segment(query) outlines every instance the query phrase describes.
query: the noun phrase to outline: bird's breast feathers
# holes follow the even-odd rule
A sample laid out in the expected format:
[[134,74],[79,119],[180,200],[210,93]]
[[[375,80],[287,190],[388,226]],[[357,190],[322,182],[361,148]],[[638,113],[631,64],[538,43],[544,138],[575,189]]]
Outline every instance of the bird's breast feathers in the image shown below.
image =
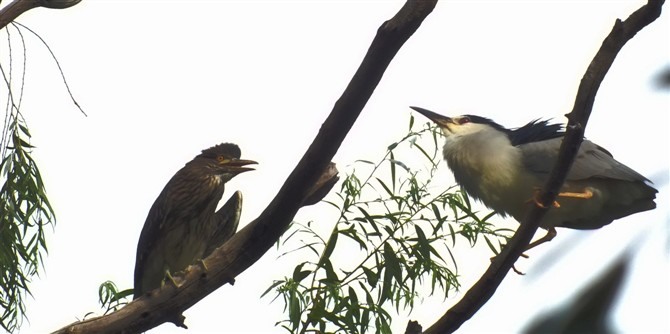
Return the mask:
[[[521,183],[518,172],[521,168],[521,151],[516,147],[511,145],[507,137],[497,136],[487,138],[480,137],[470,138],[465,137],[448,139],[443,150],[444,157],[453,173],[456,180],[465,190],[469,195],[480,200],[486,205],[496,210],[501,211],[507,198],[516,197],[516,193],[528,190],[517,189]],[[528,196],[527,192],[524,196]]]

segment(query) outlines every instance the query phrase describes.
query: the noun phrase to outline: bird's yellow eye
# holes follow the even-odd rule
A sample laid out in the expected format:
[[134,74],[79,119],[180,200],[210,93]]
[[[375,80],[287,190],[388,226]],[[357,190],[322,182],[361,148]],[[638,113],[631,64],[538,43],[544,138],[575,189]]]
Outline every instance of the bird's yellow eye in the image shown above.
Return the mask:
[[224,157],[225,156],[220,155],[218,156],[217,157],[217,161],[220,163],[224,163],[228,161],[229,160]]

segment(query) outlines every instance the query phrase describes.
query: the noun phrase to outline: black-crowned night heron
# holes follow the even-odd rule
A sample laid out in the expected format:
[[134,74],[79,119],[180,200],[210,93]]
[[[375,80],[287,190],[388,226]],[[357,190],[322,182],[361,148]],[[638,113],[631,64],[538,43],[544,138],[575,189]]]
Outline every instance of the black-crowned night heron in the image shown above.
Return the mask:
[[[503,216],[510,215],[520,222],[536,200],[537,193],[544,185],[556,161],[564,133],[561,126],[543,121],[533,121],[517,129],[508,129],[486,118],[472,115],[446,117],[419,107],[410,107],[438,124],[446,138],[443,150],[443,155],[457,182],[468,194]],[[552,239],[556,234],[555,226],[576,229],[597,229],[617,219],[639,212],[653,209],[657,206],[654,201],[657,190],[647,184],[648,180],[637,172],[615,160],[607,150],[589,141],[584,140],[557,198],[553,208],[547,212],[539,226],[549,231],[546,236],[529,245],[528,249]]]
[[166,275],[180,271],[206,256],[223,243],[236,231],[241,207],[241,195],[238,191],[218,212],[216,208],[224,192],[224,184],[236,175],[253,169],[246,166],[257,162],[240,159],[241,152],[237,144],[223,143],[204,150],[175,174],[169,181],[151,207],[140,236],[138,244],[134,280],[134,298],[138,298],[144,293],[160,287]]

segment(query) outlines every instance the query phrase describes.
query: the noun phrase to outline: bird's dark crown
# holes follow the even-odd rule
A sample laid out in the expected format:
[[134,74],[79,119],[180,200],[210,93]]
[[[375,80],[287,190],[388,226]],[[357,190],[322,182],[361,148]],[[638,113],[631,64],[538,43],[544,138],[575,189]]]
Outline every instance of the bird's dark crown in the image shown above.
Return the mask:
[[550,124],[548,120],[540,120],[538,119],[531,121],[525,125],[515,129],[509,129],[487,118],[475,115],[466,115],[472,123],[486,124],[501,132],[506,133],[513,146],[556,138],[564,135],[563,127],[559,124]]
[[228,158],[232,158],[239,159],[241,155],[241,151],[239,147],[235,144],[231,143],[222,143],[201,151],[203,152],[196,157],[216,159],[220,156]]

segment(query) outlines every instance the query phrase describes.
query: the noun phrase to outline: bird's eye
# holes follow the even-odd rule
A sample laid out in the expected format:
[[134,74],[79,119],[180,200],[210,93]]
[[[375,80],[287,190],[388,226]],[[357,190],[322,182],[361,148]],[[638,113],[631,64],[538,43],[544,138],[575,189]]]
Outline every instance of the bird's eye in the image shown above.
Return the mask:
[[465,124],[470,122],[471,121],[469,117],[466,116],[464,117],[459,118],[458,123],[459,124]]
[[220,155],[218,156],[217,157],[217,161],[221,163],[222,163],[228,160],[228,158],[227,160],[224,156]]

